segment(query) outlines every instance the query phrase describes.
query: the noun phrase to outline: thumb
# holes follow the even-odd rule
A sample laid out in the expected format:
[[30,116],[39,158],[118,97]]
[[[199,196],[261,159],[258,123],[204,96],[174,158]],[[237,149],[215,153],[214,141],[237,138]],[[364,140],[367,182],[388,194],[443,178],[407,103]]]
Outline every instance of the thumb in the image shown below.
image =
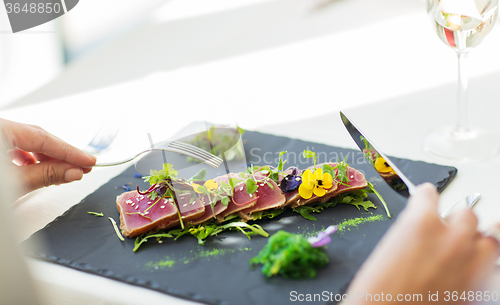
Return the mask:
[[17,167],[19,178],[23,184],[26,192],[30,192],[36,189],[52,185],[66,183],[82,179],[83,175],[83,170],[79,167],[63,161],[48,161],[40,163]]
[[439,196],[435,186],[430,183],[424,183],[416,187],[416,192],[410,198],[408,202],[408,208],[412,210],[429,211],[433,211],[438,212],[438,198]]

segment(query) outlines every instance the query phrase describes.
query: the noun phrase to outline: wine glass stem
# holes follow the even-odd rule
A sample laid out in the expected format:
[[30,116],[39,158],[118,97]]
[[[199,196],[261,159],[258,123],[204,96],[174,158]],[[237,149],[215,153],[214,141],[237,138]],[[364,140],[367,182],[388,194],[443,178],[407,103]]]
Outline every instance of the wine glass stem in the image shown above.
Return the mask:
[[467,110],[468,98],[468,79],[467,62],[467,58],[468,52],[459,51],[457,52],[458,60],[458,87],[457,91],[458,113],[458,120],[456,128],[456,132],[461,133],[469,131]]

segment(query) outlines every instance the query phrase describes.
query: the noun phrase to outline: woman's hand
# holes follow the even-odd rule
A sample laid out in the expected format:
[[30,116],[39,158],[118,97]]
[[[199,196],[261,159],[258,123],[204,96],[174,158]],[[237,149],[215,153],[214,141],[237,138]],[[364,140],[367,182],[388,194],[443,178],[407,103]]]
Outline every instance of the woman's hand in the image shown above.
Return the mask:
[[90,172],[92,167],[96,163],[96,158],[92,155],[86,153],[70,145],[37,126],[23,124],[6,120],[0,119],[0,136],[2,137],[11,159],[17,166],[16,168],[17,174],[26,193],[45,186],[66,183],[82,179],[84,173]]
[[[419,294],[423,295],[423,300],[413,300],[413,304],[427,303],[429,294],[439,293],[439,300],[443,301],[445,291],[458,291],[459,295],[463,292],[476,291],[488,276],[494,270],[495,262],[499,255],[499,244],[496,239],[483,236],[477,229],[478,219],[471,210],[464,210],[451,215],[444,220],[438,215],[438,193],[432,184],[425,184],[417,187],[417,194],[411,197],[407,207],[381,241],[356,275],[348,290],[355,296],[357,291],[372,295],[391,294],[394,302],[398,294]],[[370,304],[370,298],[359,298],[356,302],[353,298],[349,303],[356,304]]]

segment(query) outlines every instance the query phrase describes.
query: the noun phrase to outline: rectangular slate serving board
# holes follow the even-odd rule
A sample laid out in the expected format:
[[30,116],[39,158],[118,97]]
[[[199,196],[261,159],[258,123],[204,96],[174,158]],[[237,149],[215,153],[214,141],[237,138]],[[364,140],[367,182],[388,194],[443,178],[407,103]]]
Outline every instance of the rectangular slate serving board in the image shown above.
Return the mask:
[[[119,220],[115,202],[115,197],[124,191],[120,186],[131,182],[143,189],[147,187],[141,179],[133,177],[136,169],[132,166],[94,192],[26,240],[23,244],[31,256],[87,272],[192,300],[210,304],[252,305],[271,304],[293,304],[294,295],[319,293],[324,298],[312,304],[322,304],[337,303],[324,295],[343,293],[355,273],[406,204],[406,200],[388,187],[358,151],[248,131],[243,136],[247,163],[262,164],[276,163],[277,153],[286,150],[291,158],[287,164],[305,168],[312,165],[311,161],[299,157],[304,149],[310,149],[318,153],[318,162],[333,161],[347,156],[347,162],[353,167],[363,172],[368,180],[372,182],[385,199],[393,216],[389,220],[382,205],[374,195],[367,197],[379,207],[366,212],[350,205],[339,205],[314,215],[319,219],[315,222],[304,219],[300,214],[288,210],[275,219],[257,221],[270,235],[280,230],[309,235],[330,225],[334,225],[353,218],[383,215],[383,220],[369,222],[346,228],[341,232],[335,233],[326,250],[331,263],[319,270],[317,278],[305,280],[291,280],[278,277],[266,278],[258,268],[251,270],[247,262],[260,251],[268,239],[254,235],[251,240],[237,231],[225,232],[208,240],[205,245],[199,246],[195,237],[185,236],[177,240],[166,239],[160,244],[155,240],[149,240],[136,253],[132,252],[135,239],[127,239],[122,243],[117,237],[107,216]],[[441,192],[457,173],[456,168],[402,159],[394,161],[414,183],[432,182]],[[90,216],[87,211],[102,212],[106,217]]]

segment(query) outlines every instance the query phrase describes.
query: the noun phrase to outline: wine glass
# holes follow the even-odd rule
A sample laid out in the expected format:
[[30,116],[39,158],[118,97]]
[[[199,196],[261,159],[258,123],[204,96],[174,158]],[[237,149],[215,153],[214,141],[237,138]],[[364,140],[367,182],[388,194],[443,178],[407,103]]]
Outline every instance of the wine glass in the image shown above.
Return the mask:
[[472,162],[492,158],[497,154],[500,148],[500,143],[494,133],[486,130],[471,128],[468,123],[467,103],[468,79],[466,64],[468,52],[479,44],[482,40],[491,30],[495,24],[498,12],[498,0],[427,0],[427,11],[431,18],[435,30],[440,39],[448,46],[455,50],[458,58],[458,88],[457,92],[458,112],[458,120],[456,126],[436,130],[430,133],[424,138],[423,147],[425,152],[431,155],[454,161],[465,162]]

